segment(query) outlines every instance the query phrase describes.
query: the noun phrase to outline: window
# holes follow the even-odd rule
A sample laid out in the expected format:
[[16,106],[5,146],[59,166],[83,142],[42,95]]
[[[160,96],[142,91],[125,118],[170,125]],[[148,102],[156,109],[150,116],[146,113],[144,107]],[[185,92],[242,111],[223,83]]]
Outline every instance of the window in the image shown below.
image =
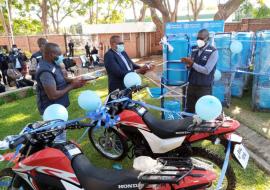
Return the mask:
[[124,41],[129,41],[130,39],[130,33],[124,33],[123,35]]

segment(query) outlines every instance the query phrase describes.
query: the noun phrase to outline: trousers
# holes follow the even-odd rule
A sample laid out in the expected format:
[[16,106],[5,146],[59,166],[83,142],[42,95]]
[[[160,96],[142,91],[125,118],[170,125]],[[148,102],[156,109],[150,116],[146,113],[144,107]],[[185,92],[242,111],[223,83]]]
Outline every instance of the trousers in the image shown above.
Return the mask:
[[203,96],[208,95],[212,95],[212,86],[205,86],[189,85],[188,88],[187,92],[186,105],[186,110],[184,111],[191,113],[195,113],[195,107],[197,100]]

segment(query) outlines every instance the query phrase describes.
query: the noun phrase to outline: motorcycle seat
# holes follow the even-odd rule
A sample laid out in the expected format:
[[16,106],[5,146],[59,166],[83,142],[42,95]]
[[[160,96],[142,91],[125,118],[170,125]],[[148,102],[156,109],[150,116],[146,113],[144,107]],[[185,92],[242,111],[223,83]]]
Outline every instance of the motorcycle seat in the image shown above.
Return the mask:
[[186,135],[186,133],[189,127],[194,126],[192,117],[187,117],[182,119],[174,120],[162,120],[155,117],[149,112],[146,112],[143,117],[143,119],[147,126],[151,129],[154,134],[161,138],[169,138],[181,136]]
[[134,170],[117,170],[98,168],[92,165],[85,155],[81,154],[79,155],[78,155],[72,159],[72,167],[82,187],[86,190],[117,190],[122,188],[123,189],[138,189],[138,186],[137,186],[139,182],[137,178],[139,174],[139,172]]

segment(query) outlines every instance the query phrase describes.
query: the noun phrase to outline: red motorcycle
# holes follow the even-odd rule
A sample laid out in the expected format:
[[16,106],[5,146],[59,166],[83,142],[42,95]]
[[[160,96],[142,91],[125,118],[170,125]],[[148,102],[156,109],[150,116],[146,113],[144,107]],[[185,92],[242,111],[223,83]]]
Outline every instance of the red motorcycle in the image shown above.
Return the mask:
[[[95,149],[105,157],[114,160],[120,160],[128,156],[131,158],[143,155],[155,158],[162,156],[171,156],[176,157],[181,156],[196,157],[205,162],[210,162],[218,170],[220,171],[225,160],[217,154],[207,149],[193,146],[194,143],[204,140],[209,140],[216,144],[223,144],[226,150],[228,144],[228,140],[232,141],[232,156],[246,168],[249,155],[241,144],[242,138],[234,133],[240,125],[238,121],[223,116],[211,122],[201,121],[196,116],[188,117],[178,120],[162,120],[155,117],[149,112],[146,104],[137,101],[133,101],[128,98],[133,92],[136,92],[144,88],[139,86],[126,89],[121,91],[117,90],[111,93],[108,97],[112,100],[104,103],[112,118],[118,115],[120,119],[116,125],[107,129],[101,128],[97,130],[93,128],[89,130],[88,134],[91,142]],[[236,179],[233,169],[229,164],[226,173],[226,179],[224,182],[223,189],[235,189]]]
[[205,189],[211,186],[212,182],[216,177],[215,173],[205,169],[195,166],[189,158],[161,158],[157,161],[162,164],[159,170],[154,172],[148,171],[142,173],[134,170],[111,170],[98,168],[92,165],[77,145],[71,142],[61,143],[54,143],[55,137],[67,129],[77,129],[85,127],[94,127],[90,125],[80,123],[77,121],[64,122],[60,120],[53,120],[53,121],[31,124],[26,127],[22,134],[14,136],[7,137],[4,141],[0,141],[0,150],[17,148],[15,155],[10,153],[2,157],[5,161],[15,157],[13,167],[3,169],[0,173],[0,189],[6,189],[13,190],[17,189],[32,190],[99,190],[134,189],[164,190],[179,189]]

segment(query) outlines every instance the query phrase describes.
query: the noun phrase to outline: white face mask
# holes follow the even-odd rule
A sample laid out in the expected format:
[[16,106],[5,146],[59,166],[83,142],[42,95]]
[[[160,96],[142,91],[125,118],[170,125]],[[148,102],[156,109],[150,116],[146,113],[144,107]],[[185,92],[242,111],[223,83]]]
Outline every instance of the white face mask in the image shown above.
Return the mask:
[[201,40],[197,40],[197,44],[199,48],[206,46],[205,45],[205,41]]

